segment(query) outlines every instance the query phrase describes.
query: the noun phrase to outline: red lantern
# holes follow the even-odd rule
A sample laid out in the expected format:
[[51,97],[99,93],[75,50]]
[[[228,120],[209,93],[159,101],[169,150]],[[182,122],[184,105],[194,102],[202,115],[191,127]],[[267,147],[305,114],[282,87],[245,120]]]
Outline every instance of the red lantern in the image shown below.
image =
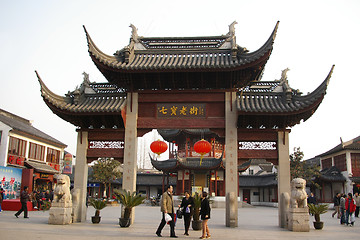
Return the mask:
[[157,154],[158,154],[158,156],[166,151],[168,147],[166,143],[164,141],[158,140],[153,142],[152,142],[150,146],[151,151]]
[[201,166],[203,156],[211,151],[211,144],[207,141],[203,139],[201,139],[201,140],[197,142],[194,144],[194,148],[195,152],[199,153],[201,156],[200,160],[200,164]]

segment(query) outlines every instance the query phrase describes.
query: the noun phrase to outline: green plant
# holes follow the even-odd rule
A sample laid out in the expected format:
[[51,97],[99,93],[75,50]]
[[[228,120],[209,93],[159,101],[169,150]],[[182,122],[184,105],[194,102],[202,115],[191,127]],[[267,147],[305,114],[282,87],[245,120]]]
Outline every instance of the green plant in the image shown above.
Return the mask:
[[114,193],[116,197],[124,207],[124,214],[123,218],[128,219],[130,218],[131,214],[132,208],[139,205],[144,202],[145,197],[141,196],[141,193],[137,194],[136,191],[132,192],[132,193],[129,191],[114,189]]
[[50,209],[51,207],[51,202],[49,201],[44,200],[41,205],[40,208],[40,210],[45,211]]
[[196,192],[193,198],[194,202],[194,210],[193,219],[194,221],[198,221],[199,220],[200,212],[201,202],[201,198],[200,194]]
[[316,222],[320,222],[320,214],[323,214],[327,212],[328,208],[328,204],[322,204],[316,205],[309,203],[308,206],[310,213],[313,214]]
[[106,207],[106,202],[99,199],[91,199],[89,203],[92,207],[94,207],[96,211],[95,212],[95,216],[99,217],[100,215],[100,210],[101,210]]

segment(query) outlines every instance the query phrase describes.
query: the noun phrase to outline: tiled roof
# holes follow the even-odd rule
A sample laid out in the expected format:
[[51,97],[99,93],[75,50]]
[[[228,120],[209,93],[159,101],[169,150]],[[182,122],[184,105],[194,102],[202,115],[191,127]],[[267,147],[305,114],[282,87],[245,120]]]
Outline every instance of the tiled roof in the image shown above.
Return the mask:
[[[315,103],[318,99],[322,98],[326,93],[327,87],[334,68],[333,66],[325,80],[321,83],[319,87],[312,92],[304,96],[299,94],[292,89],[288,89],[291,91],[287,94],[287,93],[283,86],[279,81],[275,82],[268,82],[267,88],[269,90],[265,92],[265,85],[259,85],[263,82],[256,82],[246,88],[244,92],[238,92],[238,110],[242,112],[250,112],[277,113],[283,113],[300,111],[310,106]],[[280,86],[282,87],[281,91],[275,91],[276,87]]]
[[344,150],[360,150],[360,136],[357,137],[351,140],[340,144],[336,146],[330,150],[317,156],[318,157],[322,157],[330,155]]
[[[79,90],[78,91],[79,99],[77,103],[76,100],[77,90],[65,97],[57,95],[48,89],[44,83],[41,79],[37,72],[36,72],[41,88],[41,93],[45,101],[51,104],[55,107],[59,109],[64,110],[75,113],[107,112],[119,112],[123,109],[126,98],[125,93],[119,92],[115,86],[108,84],[104,84],[101,88],[100,84],[92,84],[91,89],[95,89],[98,91],[88,94]],[[105,89],[115,89],[115,93],[110,91]]]
[[[277,124],[281,123],[283,125],[277,127],[290,127],[298,123],[302,120],[306,121],[313,114],[324,98],[334,68],[334,64],[325,80],[312,92],[306,95],[302,95],[300,92],[289,87],[286,77],[284,79],[271,82],[254,82],[241,91],[237,93],[237,108],[241,127],[244,127],[258,123],[259,127],[262,125],[261,121],[261,116],[272,116],[272,118],[268,118],[266,123],[262,123],[268,127],[272,127]],[[242,118],[244,115],[249,116],[254,115],[254,118]]]
[[77,126],[86,128],[90,127],[99,128],[106,124],[106,128],[118,127],[119,128],[123,127],[124,123],[121,115],[126,103],[126,94],[121,89],[114,85],[106,83],[105,84],[91,83],[85,80],[78,90],[77,88],[72,92],[70,92],[63,97],[56,94],[49,90],[42,80],[37,72],[35,70],[41,89],[41,94],[45,102],[53,112],[63,119]]
[[346,179],[339,170],[334,166],[331,167],[326,169],[325,169],[320,172],[320,176],[318,177],[320,180],[334,182],[345,182],[346,180]]
[[149,70],[198,69],[214,69],[223,68],[232,69],[242,67],[259,59],[267,53],[272,50],[274,41],[278,26],[278,22],[271,35],[264,45],[256,51],[250,53],[236,44],[234,47],[233,39],[231,34],[219,36],[205,37],[171,38],[161,38],[157,37],[153,38],[148,38],[137,36],[131,38],[130,45],[119,51],[112,56],[103,53],[95,44],[84,27],[88,44],[88,50],[91,56],[96,59],[100,63],[114,69],[129,71]]
[[39,138],[51,144],[54,144],[65,148],[67,145],[41,131],[31,125],[30,121],[27,120],[15,115],[1,109],[0,110],[0,121],[9,126],[14,130],[19,131],[23,133],[29,134],[29,137],[32,137]]
[[277,181],[276,174],[266,174],[262,175],[239,175],[239,187],[262,187],[275,186],[279,183]]
[[[176,171],[180,169],[186,169],[195,170],[204,169],[209,170],[214,169],[223,168],[223,161],[222,157],[218,158],[219,159],[215,158],[203,157],[203,159],[192,157],[171,159],[160,161],[153,159],[150,155],[152,164],[157,170],[162,171]],[[201,164],[200,166],[200,162],[201,160]]]

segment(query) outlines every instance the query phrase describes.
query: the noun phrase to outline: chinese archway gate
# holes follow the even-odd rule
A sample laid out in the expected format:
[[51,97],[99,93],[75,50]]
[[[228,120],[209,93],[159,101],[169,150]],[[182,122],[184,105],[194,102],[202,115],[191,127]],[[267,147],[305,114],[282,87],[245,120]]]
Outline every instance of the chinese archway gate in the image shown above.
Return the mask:
[[[82,86],[63,96],[57,95],[48,89],[36,71],[44,101],[55,114],[77,127],[78,134],[76,158],[75,187],[81,190],[81,203],[77,221],[85,221],[86,208],[85,204],[87,177],[87,163],[99,157],[112,157],[124,163],[123,188],[132,191],[136,191],[137,137],[154,129],[208,129],[224,140],[225,153],[224,160],[225,164],[226,227],[236,227],[238,223],[237,214],[237,201],[230,201],[238,192],[239,180],[237,167],[247,159],[256,158],[267,159],[278,166],[278,194],[290,191],[289,146],[289,135],[291,127],[310,118],[323,100],[334,67],[317,89],[307,95],[303,95],[298,91],[290,88],[286,75],[287,69],[283,71],[280,80],[270,81],[260,81],[265,65],[270,56],[278,27],[278,23],[263,46],[252,53],[236,44],[234,21],[226,35],[207,37],[142,37],[137,35],[137,29],[132,25],[132,33],[129,44],[111,56],[104,53],[97,47],[84,27],[90,57],[108,82],[104,83],[92,83],[85,72]],[[282,216],[279,210],[279,225],[282,226]]]

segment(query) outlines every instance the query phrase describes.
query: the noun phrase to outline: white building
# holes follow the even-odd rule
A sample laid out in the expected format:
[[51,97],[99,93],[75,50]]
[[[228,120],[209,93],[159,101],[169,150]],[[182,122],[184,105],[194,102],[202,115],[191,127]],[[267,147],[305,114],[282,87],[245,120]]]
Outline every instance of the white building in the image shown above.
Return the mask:
[[24,180],[24,173],[26,172],[28,175],[24,184],[28,185],[30,190],[35,189],[48,189],[51,187],[53,179],[53,174],[59,173],[61,169],[61,165],[64,157],[64,149],[68,146],[34,127],[32,125],[31,121],[0,109],[0,166],[27,169],[32,169],[29,171],[23,171],[23,182]]

